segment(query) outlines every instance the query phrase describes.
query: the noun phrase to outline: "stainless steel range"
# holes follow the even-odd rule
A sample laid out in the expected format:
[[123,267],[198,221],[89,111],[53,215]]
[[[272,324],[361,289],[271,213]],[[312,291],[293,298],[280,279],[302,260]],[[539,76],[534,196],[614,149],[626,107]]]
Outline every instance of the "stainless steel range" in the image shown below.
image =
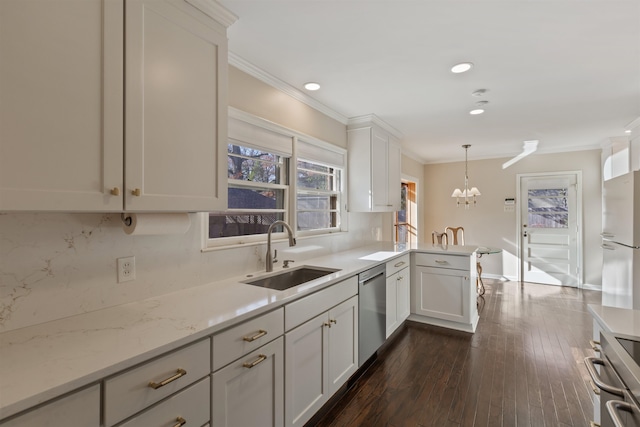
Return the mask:
[[605,332],[600,332],[601,357],[585,357],[585,364],[593,382],[600,391],[600,401],[601,427],[640,427],[640,365],[640,342],[625,336],[619,336]]

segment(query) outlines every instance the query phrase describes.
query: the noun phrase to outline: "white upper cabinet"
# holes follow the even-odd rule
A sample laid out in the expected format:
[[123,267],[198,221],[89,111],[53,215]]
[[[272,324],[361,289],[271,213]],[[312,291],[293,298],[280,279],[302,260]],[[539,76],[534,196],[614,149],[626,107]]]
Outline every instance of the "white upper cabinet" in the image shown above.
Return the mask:
[[397,132],[373,115],[351,119],[348,128],[348,186],[349,210],[356,212],[392,212],[400,209],[401,167],[401,149],[398,141]]
[[123,179],[123,1],[85,0],[81,1],[1,0],[0,8],[0,210],[103,211],[122,211],[122,195],[112,196],[110,192],[121,194]]
[[235,18],[215,2],[207,0],[167,0],[126,0],[89,0],[53,1],[39,0],[3,0],[0,4],[0,148],[0,211],[206,211],[226,208],[227,37],[226,28]]

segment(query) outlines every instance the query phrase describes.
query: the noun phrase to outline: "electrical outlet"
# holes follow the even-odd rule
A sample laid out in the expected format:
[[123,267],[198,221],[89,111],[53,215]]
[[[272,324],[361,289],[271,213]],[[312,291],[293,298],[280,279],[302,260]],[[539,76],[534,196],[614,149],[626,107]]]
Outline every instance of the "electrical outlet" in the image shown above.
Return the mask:
[[117,258],[117,279],[118,283],[126,282],[135,280],[136,276],[135,263],[135,256]]

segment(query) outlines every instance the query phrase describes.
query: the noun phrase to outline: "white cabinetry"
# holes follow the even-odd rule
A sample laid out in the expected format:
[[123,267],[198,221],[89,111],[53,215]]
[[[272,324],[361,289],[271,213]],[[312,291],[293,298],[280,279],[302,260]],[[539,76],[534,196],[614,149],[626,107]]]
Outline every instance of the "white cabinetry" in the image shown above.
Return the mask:
[[[285,320],[290,316],[297,318],[315,316],[306,322],[292,329],[285,334],[285,355],[287,362],[285,368],[285,426],[303,426],[328,400],[358,368],[358,316],[357,279],[353,278],[301,300],[285,306]],[[313,297],[316,302],[315,307],[334,306],[328,310],[319,314],[317,309],[309,310],[304,300]],[[352,296],[344,302],[339,302],[346,288]]]
[[408,254],[387,263],[386,268],[387,275],[386,284],[386,337],[388,338],[402,323],[410,315],[410,258]]
[[3,99],[0,105],[0,211],[200,211],[226,208],[226,96],[227,50],[226,27],[234,20],[212,1],[192,0],[197,7],[175,0],[130,0],[65,2],[7,0],[0,2],[0,90]]
[[412,306],[410,319],[417,321],[474,333],[478,320],[476,300],[475,272],[472,257],[468,255],[460,255],[415,253],[412,276]]
[[5,427],[28,427],[32,426],[49,427],[54,427],[62,425],[72,427],[100,427],[100,385],[97,384],[86,389],[76,392],[47,404],[8,421],[0,422],[0,426]]
[[213,426],[272,427],[280,427],[284,425],[284,350],[283,346],[284,310],[281,308],[256,318],[249,320],[213,336],[213,375],[211,399],[212,403],[212,422]]
[[275,427],[284,425],[284,361],[283,336],[244,356],[213,374],[212,393],[212,425],[217,426],[232,427],[236,426],[249,427]]
[[350,121],[348,128],[348,155],[349,173],[348,180],[349,210],[357,212],[390,212],[399,210],[400,206],[401,180],[401,150],[398,137],[393,134],[389,127],[374,116],[367,116],[368,121],[358,120]]

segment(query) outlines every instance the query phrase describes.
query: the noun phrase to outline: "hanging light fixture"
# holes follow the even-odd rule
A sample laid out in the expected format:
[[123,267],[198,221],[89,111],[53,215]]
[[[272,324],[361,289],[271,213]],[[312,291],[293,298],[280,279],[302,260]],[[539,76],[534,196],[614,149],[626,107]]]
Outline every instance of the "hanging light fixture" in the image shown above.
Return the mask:
[[476,196],[482,195],[476,186],[469,189],[468,178],[468,163],[467,156],[468,148],[472,145],[466,144],[461,146],[465,149],[465,176],[464,187],[463,191],[458,188],[455,189],[450,197],[455,197],[457,202],[457,207],[459,207],[461,203],[460,198],[464,198],[465,209],[469,209],[471,203],[470,198],[474,206],[476,203]]

